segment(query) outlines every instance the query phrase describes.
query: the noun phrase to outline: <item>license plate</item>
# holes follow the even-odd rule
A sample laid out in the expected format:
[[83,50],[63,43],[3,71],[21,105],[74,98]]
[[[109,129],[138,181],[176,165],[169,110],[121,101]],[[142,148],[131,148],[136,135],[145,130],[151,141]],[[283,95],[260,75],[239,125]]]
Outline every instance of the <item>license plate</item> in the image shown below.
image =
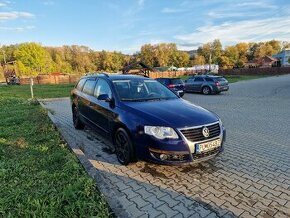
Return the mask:
[[196,153],[201,153],[209,151],[214,149],[220,146],[221,146],[221,140],[219,139],[216,140],[204,143],[196,144]]

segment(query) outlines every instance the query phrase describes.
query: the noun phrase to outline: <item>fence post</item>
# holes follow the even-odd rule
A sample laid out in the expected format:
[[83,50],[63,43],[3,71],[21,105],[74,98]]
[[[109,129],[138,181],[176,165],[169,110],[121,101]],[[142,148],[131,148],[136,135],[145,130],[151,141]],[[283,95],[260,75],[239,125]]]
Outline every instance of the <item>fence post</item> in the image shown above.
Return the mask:
[[34,98],[33,87],[34,83],[33,85],[33,79],[34,78],[30,77],[30,86],[31,96],[32,100]]

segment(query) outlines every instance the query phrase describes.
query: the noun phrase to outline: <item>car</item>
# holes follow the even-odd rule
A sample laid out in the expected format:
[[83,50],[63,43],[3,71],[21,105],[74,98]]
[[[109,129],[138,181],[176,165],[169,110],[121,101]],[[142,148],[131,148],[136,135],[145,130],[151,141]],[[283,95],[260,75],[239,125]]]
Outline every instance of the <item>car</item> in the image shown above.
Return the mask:
[[71,92],[71,103],[73,123],[76,129],[82,129],[87,125],[98,133],[111,140],[113,150],[116,154],[118,161],[124,165],[141,160],[149,161],[162,164],[184,164],[203,161],[213,158],[223,151],[223,146],[226,136],[226,131],[220,119],[216,114],[201,107],[193,104],[181,98],[175,93],[157,81],[146,77],[133,75],[115,74],[97,74],[82,77]]
[[157,78],[156,80],[167,87],[175,92],[181,97],[183,97],[183,96],[185,92],[185,85],[182,79],[178,78]]
[[185,82],[185,91],[188,92],[198,92],[206,95],[213,94],[219,94],[220,92],[227,91],[229,90],[229,86],[228,82],[225,78],[221,76],[207,75],[199,75],[192,77],[188,78]]

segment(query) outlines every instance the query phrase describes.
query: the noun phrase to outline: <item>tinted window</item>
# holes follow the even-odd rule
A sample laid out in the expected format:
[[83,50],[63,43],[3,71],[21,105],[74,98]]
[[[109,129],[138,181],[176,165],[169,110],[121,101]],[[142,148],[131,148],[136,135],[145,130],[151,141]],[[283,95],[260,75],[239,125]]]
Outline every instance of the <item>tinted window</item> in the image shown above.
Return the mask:
[[180,79],[171,79],[171,84],[177,85],[178,84],[183,84],[183,81]]
[[110,97],[108,98],[112,98],[112,94],[111,89],[109,85],[105,80],[101,79],[99,79],[96,86],[94,93],[94,96],[98,97],[103,94],[106,94]]
[[84,86],[83,91],[85,93],[91,95],[93,94],[94,86],[95,88],[95,82],[97,81],[93,80],[87,80]]
[[218,77],[217,76],[216,81],[226,81],[226,79],[222,77]]
[[190,78],[192,79],[188,79],[187,82],[188,83],[193,83],[194,81],[194,79]]
[[174,99],[178,98],[175,94],[163,85],[156,81],[157,80],[142,79],[138,78],[133,78],[135,79],[121,80],[117,80],[113,81],[113,83],[119,96],[122,101],[142,101],[155,100],[170,99]]
[[209,82],[213,82],[213,79],[211,78],[205,78],[205,80]]
[[86,79],[81,79],[78,83],[76,87],[76,89],[80,90],[81,91],[86,81]]
[[196,82],[200,82],[205,80],[202,79],[204,78],[198,77],[197,78],[196,77],[194,81]]
[[162,84],[164,85],[168,85],[169,84],[169,80],[168,79],[160,78],[156,80],[158,81]]

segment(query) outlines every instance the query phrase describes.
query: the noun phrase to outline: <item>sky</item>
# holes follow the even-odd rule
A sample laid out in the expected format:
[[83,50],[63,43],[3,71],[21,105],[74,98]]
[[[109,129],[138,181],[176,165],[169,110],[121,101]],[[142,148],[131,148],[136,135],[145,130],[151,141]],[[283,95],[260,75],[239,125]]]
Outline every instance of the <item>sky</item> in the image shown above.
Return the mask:
[[139,51],[141,46],[146,43],[156,44],[163,42],[167,43],[171,42],[176,43],[179,49],[184,50],[196,49],[199,45],[219,38],[224,46],[231,45],[241,42],[256,42],[274,39],[285,41],[290,41],[290,0],[284,0],[167,0],[38,0],[0,0],[0,46],[24,42],[38,42],[45,46],[80,45],[84,45],[96,50],[102,50],[119,51],[129,54]]

